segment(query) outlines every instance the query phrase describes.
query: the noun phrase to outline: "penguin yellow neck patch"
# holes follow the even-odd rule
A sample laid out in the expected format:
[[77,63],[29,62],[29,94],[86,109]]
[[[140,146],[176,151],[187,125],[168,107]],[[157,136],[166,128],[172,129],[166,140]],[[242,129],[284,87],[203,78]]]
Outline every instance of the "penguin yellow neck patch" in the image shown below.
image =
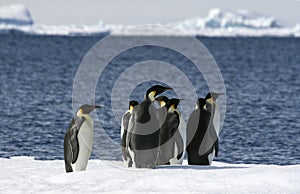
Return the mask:
[[148,98],[152,101],[156,100],[155,99],[154,96],[155,98],[156,92],[157,91],[152,91],[148,94]]
[[163,101],[161,101],[159,102],[161,107],[165,106],[167,104]]
[[175,106],[173,105],[171,105],[169,109],[170,110],[168,111],[173,113],[175,110]]
[[130,105],[129,111],[130,109],[132,111],[134,107]]
[[208,98],[210,99],[205,100],[211,104],[215,103],[214,102],[213,98]]
[[83,115],[83,110],[80,108],[77,113],[77,116],[79,116]]

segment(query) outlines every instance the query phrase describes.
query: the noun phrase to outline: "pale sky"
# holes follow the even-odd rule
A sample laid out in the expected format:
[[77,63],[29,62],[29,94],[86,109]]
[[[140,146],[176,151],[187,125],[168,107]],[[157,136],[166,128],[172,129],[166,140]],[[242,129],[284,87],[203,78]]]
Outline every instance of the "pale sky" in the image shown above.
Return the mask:
[[300,0],[226,0],[222,1],[218,0],[126,0],[128,1],[122,0],[0,0],[0,6],[18,3],[25,4],[29,9],[33,19],[36,24],[96,24],[101,20],[108,24],[142,24],[171,22],[197,16],[206,16],[208,12],[211,8],[219,8],[225,10],[231,10],[244,9],[271,16],[274,16],[286,25],[288,26],[292,26],[300,22]]

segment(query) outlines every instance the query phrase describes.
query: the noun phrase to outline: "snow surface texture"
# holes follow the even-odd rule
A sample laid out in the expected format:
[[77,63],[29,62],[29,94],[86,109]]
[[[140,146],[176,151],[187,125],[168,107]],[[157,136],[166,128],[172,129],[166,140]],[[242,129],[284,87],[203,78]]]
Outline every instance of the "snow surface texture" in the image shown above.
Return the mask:
[[[168,23],[163,25],[179,31],[174,34],[174,30],[168,31],[162,31],[160,35],[191,35],[214,36],[253,36],[257,37],[264,36],[283,36],[300,37],[300,29],[299,24],[292,28],[283,27],[274,17],[265,16],[244,10],[236,11],[222,11],[219,9],[211,9],[206,17],[197,17],[177,22]],[[95,25],[31,25],[33,21],[30,16],[29,10],[24,5],[12,5],[10,6],[0,7],[0,32],[4,33],[13,30],[15,30],[30,34],[43,35],[61,35],[72,36],[81,35],[91,35],[105,33],[112,33],[118,35],[132,35],[132,31],[126,29],[134,27],[135,26],[126,26],[110,24],[106,24],[102,21]],[[144,31],[133,35],[153,35],[150,28],[146,26]]]
[[124,167],[122,162],[118,161],[110,161],[90,160],[86,171],[71,173],[64,173],[64,161],[60,160],[50,161],[39,161],[29,157],[14,157],[11,159],[0,159],[0,193],[38,193],[42,192],[53,193],[59,192],[66,193],[97,193],[101,192],[106,193],[300,193],[300,165],[283,166],[269,165],[233,164],[227,164],[214,161],[212,166],[205,167],[197,166],[188,166],[184,160],[184,166],[162,166],[156,169],[129,169]]
[[15,5],[5,6],[1,6],[0,9],[0,24],[17,25],[29,25],[33,24],[33,20],[31,18],[29,10],[23,5],[19,4]]

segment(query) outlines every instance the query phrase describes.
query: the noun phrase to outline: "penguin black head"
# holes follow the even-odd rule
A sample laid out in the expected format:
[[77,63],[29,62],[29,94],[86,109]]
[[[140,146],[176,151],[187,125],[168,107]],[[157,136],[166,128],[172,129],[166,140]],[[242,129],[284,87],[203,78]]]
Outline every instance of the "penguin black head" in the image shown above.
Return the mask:
[[173,89],[169,87],[165,87],[160,85],[155,85],[153,86],[149,89],[147,90],[145,98],[150,99],[152,101],[154,101],[156,96],[168,90],[172,90]]
[[160,106],[161,107],[166,106],[169,101],[168,97],[164,96],[160,96],[154,99],[159,102]]
[[224,95],[223,93],[219,93],[211,92],[207,94],[205,98],[205,100],[211,99],[211,97],[213,101],[216,101],[219,96]]
[[97,106],[85,104],[83,105],[78,109],[77,114],[88,114],[97,108],[102,108],[101,106]]
[[138,102],[134,100],[133,100],[129,102],[129,110],[132,110],[137,104],[138,106]]
[[196,106],[197,104],[197,108],[203,108],[205,106],[206,102],[206,100],[202,98],[199,98],[197,101]]
[[180,99],[173,98],[169,100],[169,107],[173,106],[174,109],[177,109],[178,104],[179,104],[181,99]]

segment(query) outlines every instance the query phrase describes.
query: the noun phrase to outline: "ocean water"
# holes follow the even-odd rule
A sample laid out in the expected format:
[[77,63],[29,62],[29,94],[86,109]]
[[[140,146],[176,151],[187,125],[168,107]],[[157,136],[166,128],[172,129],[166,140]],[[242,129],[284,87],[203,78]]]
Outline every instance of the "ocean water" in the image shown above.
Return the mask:
[[[221,71],[227,91],[227,112],[220,138],[220,147],[219,156],[215,160],[225,162],[234,163],[278,164],[283,165],[300,163],[300,67],[300,39],[294,38],[213,38],[197,37],[205,45],[214,57]],[[63,142],[64,134],[72,116],[72,95],[73,83],[77,69],[81,61],[90,48],[103,37],[32,36],[12,33],[0,35],[0,118],[1,122],[0,131],[0,157],[25,156],[33,156],[37,159],[63,159]],[[144,46],[123,53],[111,61],[112,67],[118,67],[117,71],[113,71],[100,79],[107,81],[107,86],[97,85],[95,102],[106,107],[97,112],[104,130],[116,145],[120,141],[119,134],[120,127],[110,109],[110,100],[107,96],[109,92],[109,88],[117,74],[124,67],[146,59],[161,60],[175,64],[179,68],[183,68],[188,62],[177,55],[162,48],[157,49],[150,46]],[[104,141],[95,148],[101,156],[94,153],[91,157],[111,160],[121,160],[120,152],[108,143]],[[152,84],[150,82],[139,85],[131,97],[141,101],[143,89]],[[205,82],[202,77],[197,77],[192,70],[186,69],[194,83]],[[203,84],[196,88],[198,96],[203,96],[208,92],[207,85]],[[173,37],[175,45],[177,38]]]

